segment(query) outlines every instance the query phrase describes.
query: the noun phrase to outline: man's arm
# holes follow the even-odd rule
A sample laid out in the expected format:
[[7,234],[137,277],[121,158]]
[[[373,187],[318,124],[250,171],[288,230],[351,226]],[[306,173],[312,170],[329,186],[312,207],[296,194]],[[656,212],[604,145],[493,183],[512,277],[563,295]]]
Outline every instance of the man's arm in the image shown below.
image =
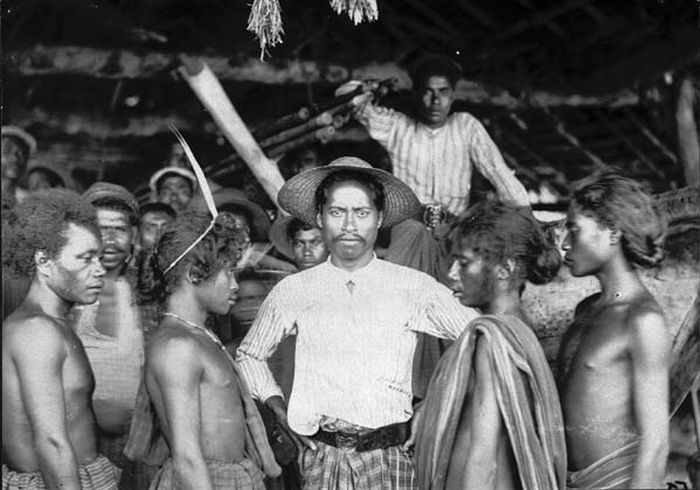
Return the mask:
[[13,362],[17,371],[22,400],[32,430],[34,447],[42,476],[48,488],[74,489],[79,490],[80,486],[77,460],[68,434],[63,376],[63,366],[67,356],[63,334],[57,326],[48,320],[36,318],[28,321],[21,326],[22,331],[13,341]]
[[[474,384],[473,397],[465,402],[471,404],[470,410],[463,410],[451,459],[450,470],[448,474],[448,487],[450,487],[450,477],[459,475],[460,479],[452,488],[474,489],[495,487],[498,465],[498,445],[504,427],[494,388],[493,371],[488,347],[482,335],[476,341],[474,365],[470,382]],[[470,366],[462,366],[463,369],[470,369]]]
[[526,207],[530,205],[527,192],[521,182],[516,178],[512,169],[507,166],[499,150],[479,120],[474,119],[470,124],[468,135],[469,153],[477,169],[495,188],[501,201],[517,206]]
[[168,340],[153,350],[150,355],[149,364],[161,395],[164,413],[163,415],[170,433],[169,445],[172,453],[175,474],[180,488],[196,490],[214,489],[200,444],[201,438],[201,411],[200,388],[204,371],[200,358],[201,352],[191,339],[174,338]]
[[425,285],[426,297],[425,311],[428,321],[418,326],[416,330],[441,338],[453,340],[457,339],[467,327],[470,322],[480,316],[479,312],[472,308],[464,306],[455,298],[451,290],[431,277]]
[[669,446],[669,379],[670,345],[669,336],[663,316],[656,311],[644,310],[632,314],[629,323],[631,338],[631,350],[633,398],[633,409],[640,436],[640,445],[634,467],[631,488],[662,488]]

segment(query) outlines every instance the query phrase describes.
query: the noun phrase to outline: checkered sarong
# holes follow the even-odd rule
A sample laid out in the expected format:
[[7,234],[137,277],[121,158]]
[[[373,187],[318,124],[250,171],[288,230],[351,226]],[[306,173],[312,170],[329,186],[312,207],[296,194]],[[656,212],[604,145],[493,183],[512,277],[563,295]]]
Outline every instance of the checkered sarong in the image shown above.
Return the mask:
[[[115,466],[104,456],[98,455],[93,461],[79,468],[79,477],[82,490],[117,490],[120,476],[120,470]],[[46,489],[47,487],[40,472],[17,472],[8,469],[6,465],[2,465],[2,490],[23,490]]]
[[309,490],[351,490],[355,489],[370,490],[418,490],[417,482],[415,478],[413,465],[407,454],[398,446],[357,453],[354,449],[336,448],[315,440],[318,450],[314,451],[306,448],[301,458],[301,468],[303,488]]
[[[265,490],[264,473],[251,461],[246,458],[236,463],[227,463],[209,460],[205,461],[215,490]],[[180,488],[176,480],[175,481],[174,467],[172,459],[168,459],[158,473],[151,484],[149,490],[170,490]]]

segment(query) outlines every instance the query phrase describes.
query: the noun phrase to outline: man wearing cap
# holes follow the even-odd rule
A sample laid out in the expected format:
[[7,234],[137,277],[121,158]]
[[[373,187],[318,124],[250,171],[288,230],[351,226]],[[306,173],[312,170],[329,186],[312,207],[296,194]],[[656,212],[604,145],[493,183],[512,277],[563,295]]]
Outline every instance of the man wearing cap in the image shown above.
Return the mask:
[[170,205],[177,214],[184,210],[188,205],[192,198],[197,187],[197,181],[195,176],[189,169],[173,166],[168,166],[160,169],[152,175],[149,181],[149,185],[153,196],[153,200]]
[[19,186],[19,182],[26,170],[28,160],[35,152],[37,148],[37,143],[34,137],[22,129],[16,126],[2,126],[1,133],[2,152],[1,156],[2,176],[1,174],[2,192],[3,196],[10,196],[11,202],[15,203],[20,202],[26,197],[27,191]]
[[139,222],[139,208],[135,197],[122,186],[106,182],[96,182],[82,196],[95,207],[103,245],[101,262],[106,271],[103,287],[98,302],[75,310],[72,318],[75,331],[83,342],[94,373],[96,385],[93,397],[93,405],[98,428],[98,446],[101,452],[115,464],[124,470],[120,484],[122,488],[134,489],[147,487],[146,469],[128,460],[122,453],[127,438],[144,360],[144,339],[141,314],[135,303],[133,288],[126,272]]
[[[295,217],[320,226],[331,255],[326,262],[283,279],[271,291],[236,355],[250,389],[292,430],[304,451],[299,461],[305,489],[360,488],[364,489],[417,488],[407,445],[412,414],[411,366],[419,331],[454,340],[478,314],[473,310],[460,305],[449,289],[425,273],[378,259],[373,251],[380,226],[389,227],[417,213],[421,204],[409,187],[394,176],[354,157],[341,157],[325,167],[306,171],[290,179],[281,189],[278,198],[281,206]],[[297,335],[294,384],[287,405],[265,362],[281,340],[288,335]]]

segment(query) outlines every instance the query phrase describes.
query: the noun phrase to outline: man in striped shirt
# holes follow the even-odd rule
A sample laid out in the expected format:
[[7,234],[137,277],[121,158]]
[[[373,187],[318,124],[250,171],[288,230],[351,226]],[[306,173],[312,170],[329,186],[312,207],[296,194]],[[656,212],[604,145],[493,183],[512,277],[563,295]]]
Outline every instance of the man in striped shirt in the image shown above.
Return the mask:
[[[419,332],[455,340],[478,312],[460,305],[449,289],[428,275],[415,270],[378,259],[373,251],[379,228],[396,224],[420,209],[415,195],[402,181],[354,157],[343,157],[326,166],[296,175],[283,186],[278,197],[281,207],[306,223],[318,223],[331,255],[326,262],[289,276],[278,283],[265,300],[254,323],[237,352],[237,359],[253,395],[265,402],[284,425],[290,428],[303,451],[300,461],[304,489],[417,489],[407,445],[413,398],[411,366]],[[290,335],[297,335],[294,381],[287,408],[281,391],[275,382],[266,361],[283,338]]]

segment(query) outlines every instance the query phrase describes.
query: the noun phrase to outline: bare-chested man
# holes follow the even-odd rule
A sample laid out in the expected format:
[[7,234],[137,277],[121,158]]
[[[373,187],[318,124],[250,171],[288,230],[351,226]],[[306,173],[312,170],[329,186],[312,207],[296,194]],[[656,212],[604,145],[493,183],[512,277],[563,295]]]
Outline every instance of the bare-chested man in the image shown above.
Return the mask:
[[454,260],[449,275],[454,293],[465,306],[480,308],[485,315],[471,322],[467,329],[441,358],[419,411],[416,435],[416,465],[420,488],[459,490],[483,489],[506,490],[510,489],[553,490],[563,489],[566,475],[566,459],[563,421],[555,382],[543,351],[523,312],[520,298],[527,280],[541,285],[554,278],[561,263],[561,256],[554,241],[548,239],[530,211],[495,202],[484,202],[469,209],[452,234]]
[[[210,229],[210,217],[197,213],[182,213],[164,232],[152,250],[148,267],[141,270],[140,293],[164,303],[164,318],[147,343],[144,379],[137,402],[126,452],[127,456],[163,465],[152,484],[151,489],[183,488],[200,490],[241,488],[264,489],[263,475],[277,476],[280,470],[275,462],[254,403],[239,380],[235,365],[219,339],[205,324],[209,313],[227,314],[236,300],[237,286],[235,268],[243,245],[248,242],[244,230],[222,215]],[[159,461],[153,461],[157,447],[166,448]],[[161,432],[154,430],[155,414]]]
[[33,277],[28,295],[22,304],[3,324],[2,362],[3,428],[3,489],[59,488],[66,489],[117,489],[118,470],[105,457],[98,454],[91,398],[95,384],[83,346],[66,321],[66,314],[73,305],[94,303],[99,295],[105,270],[100,262],[101,241],[94,208],[72,191],[53,189],[31,195],[11,212],[3,231],[3,266],[14,274]]
[[567,219],[568,234],[564,243],[567,263],[575,277],[594,275],[600,280],[601,292],[585,299],[577,306],[574,322],[564,337],[559,357],[559,379],[567,439],[570,488],[662,488],[668,451],[669,423],[668,419],[670,339],[661,308],[639,279],[635,266],[653,266],[661,260],[665,226],[654,209],[652,197],[637,183],[612,172],[595,179],[583,182],[574,193]]

